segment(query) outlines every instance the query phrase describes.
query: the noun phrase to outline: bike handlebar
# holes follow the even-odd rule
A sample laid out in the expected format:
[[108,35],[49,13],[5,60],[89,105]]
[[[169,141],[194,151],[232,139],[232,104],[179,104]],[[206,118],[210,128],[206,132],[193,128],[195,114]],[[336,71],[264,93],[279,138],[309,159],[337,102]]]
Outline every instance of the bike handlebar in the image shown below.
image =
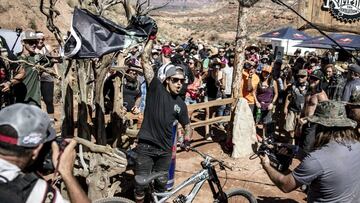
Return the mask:
[[225,161],[221,161],[211,156],[201,152],[196,149],[192,147],[189,147],[189,151],[190,150],[198,154],[205,159],[208,157],[210,158],[210,162],[218,162],[220,166],[221,167],[226,168],[230,170],[232,170],[232,168],[231,167],[226,165],[224,162]]

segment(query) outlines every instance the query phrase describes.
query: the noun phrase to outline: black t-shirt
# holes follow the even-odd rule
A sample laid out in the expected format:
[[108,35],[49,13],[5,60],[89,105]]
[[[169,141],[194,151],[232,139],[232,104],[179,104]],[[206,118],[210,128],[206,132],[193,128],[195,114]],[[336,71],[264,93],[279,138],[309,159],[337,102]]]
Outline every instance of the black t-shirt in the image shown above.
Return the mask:
[[178,120],[183,126],[190,123],[187,109],[186,105],[182,99],[178,96],[171,95],[157,77],[155,77],[150,84],[147,92],[146,101],[146,106],[144,114],[144,118],[138,137],[140,142],[148,142],[159,147],[164,150],[170,152],[172,148],[172,136],[174,128]]

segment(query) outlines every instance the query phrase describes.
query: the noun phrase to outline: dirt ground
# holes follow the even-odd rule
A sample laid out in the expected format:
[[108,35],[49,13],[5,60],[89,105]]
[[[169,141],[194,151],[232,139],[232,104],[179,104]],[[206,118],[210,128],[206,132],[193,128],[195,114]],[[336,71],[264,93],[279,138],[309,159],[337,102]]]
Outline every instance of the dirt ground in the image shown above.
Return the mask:
[[[222,184],[226,183],[224,187],[227,190],[235,188],[248,190],[254,195],[255,195],[259,203],[263,202],[290,203],[300,203],[305,202],[306,195],[299,189],[287,194],[278,189],[271,181],[261,166],[259,157],[253,160],[247,158],[235,159],[231,158],[229,154],[224,153],[219,143],[206,140],[196,132],[194,134],[194,141],[192,145],[201,152],[206,153],[216,158],[224,161],[233,168],[233,172],[228,170],[226,172],[218,170],[217,171]],[[180,183],[201,169],[200,161],[202,161],[202,157],[193,152],[184,152],[177,152],[176,165],[175,185]],[[197,196],[195,202],[212,202],[212,194],[210,189],[206,183],[203,188]],[[294,162],[290,168],[294,168],[300,162]],[[181,194],[185,194],[192,189],[188,188]]]

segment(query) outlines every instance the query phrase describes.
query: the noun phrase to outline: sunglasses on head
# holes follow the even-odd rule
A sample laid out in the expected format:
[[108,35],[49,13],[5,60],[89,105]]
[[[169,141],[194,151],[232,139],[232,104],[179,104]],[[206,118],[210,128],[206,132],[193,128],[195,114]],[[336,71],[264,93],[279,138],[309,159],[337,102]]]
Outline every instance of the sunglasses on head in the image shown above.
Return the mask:
[[181,78],[183,79],[171,77],[170,79],[172,83],[176,83],[180,82],[182,85],[185,81],[185,79]]

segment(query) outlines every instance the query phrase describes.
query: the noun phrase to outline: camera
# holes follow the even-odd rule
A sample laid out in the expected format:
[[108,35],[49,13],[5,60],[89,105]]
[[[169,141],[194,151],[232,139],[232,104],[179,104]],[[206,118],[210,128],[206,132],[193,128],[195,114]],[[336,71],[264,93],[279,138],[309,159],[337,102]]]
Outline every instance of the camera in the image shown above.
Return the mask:
[[[37,171],[43,175],[47,175],[53,173],[55,169],[56,166],[53,165],[52,156],[52,151],[51,146],[52,142],[46,142],[48,143],[44,143],[42,148],[36,161],[33,165],[33,170],[36,171]],[[54,139],[54,140],[57,144],[59,147],[60,152],[62,152],[66,147],[68,143],[64,140],[66,139],[60,136],[59,136]]]
[[257,152],[260,155],[268,155],[268,156],[270,160],[270,165],[276,169],[277,170],[281,172],[287,171],[292,162],[293,154],[292,149],[288,149],[288,151],[287,155],[281,154],[279,152],[279,148],[273,139],[267,139],[263,140]]

